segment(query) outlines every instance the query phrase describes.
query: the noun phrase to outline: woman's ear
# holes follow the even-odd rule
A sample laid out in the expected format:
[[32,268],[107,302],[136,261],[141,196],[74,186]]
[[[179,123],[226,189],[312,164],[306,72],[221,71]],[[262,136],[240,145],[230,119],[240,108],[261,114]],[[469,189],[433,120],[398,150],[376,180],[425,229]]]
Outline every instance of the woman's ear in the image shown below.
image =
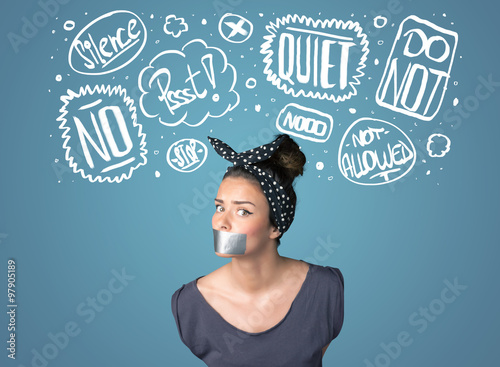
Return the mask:
[[270,238],[273,239],[275,239],[279,237],[281,234],[277,227],[273,226],[271,228]]

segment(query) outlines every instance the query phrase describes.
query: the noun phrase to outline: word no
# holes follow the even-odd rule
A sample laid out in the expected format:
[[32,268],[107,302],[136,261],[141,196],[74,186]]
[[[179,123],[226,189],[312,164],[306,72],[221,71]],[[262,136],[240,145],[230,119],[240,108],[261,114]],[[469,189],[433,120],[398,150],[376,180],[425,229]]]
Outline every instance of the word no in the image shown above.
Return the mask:
[[[60,109],[62,113],[58,120],[62,122],[59,128],[65,130],[62,135],[65,140],[63,146],[66,150],[66,158],[75,173],[79,172],[92,182],[98,181],[119,182],[130,177],[133,170],[146,163],[145,136],[142,132],[142,126],[137,123],[136,109],[133,105],[133,100],[129,98],[121,87],[97,86],[92,89],[88,86],[80,89],[78,93],[68,90],[68,94],[60,98],[66,104]],[[79,163],[75,162],[76,148],[81,145],[85,159]]]

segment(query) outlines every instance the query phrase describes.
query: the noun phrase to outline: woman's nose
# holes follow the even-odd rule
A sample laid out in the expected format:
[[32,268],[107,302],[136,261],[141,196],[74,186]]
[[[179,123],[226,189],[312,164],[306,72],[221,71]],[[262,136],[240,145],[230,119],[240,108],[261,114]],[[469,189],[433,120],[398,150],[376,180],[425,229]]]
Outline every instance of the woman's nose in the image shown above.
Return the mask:
[[217,230],[230,231],[231,227],[229,215],[224,212],[220,213],[216,213],[215,223],[215,227]]

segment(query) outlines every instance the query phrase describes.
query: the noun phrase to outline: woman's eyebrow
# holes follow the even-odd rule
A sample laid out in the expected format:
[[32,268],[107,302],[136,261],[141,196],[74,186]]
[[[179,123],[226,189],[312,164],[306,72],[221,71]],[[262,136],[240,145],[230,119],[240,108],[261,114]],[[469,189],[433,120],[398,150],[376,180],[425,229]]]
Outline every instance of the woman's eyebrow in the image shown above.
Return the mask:
[[[234,204],[239,204],[237,205],[246,204],[252,204],[250,205],[256,206],[256,205],[249,201],[230,201]],[[214,200],[217,202],[222,203],[224,203],[224,201],[220,199],[215,198]]]

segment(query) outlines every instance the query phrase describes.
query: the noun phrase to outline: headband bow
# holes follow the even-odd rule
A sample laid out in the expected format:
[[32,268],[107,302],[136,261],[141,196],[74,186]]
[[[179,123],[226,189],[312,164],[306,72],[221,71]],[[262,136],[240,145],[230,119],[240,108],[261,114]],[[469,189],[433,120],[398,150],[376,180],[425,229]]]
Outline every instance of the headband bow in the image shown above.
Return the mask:
[[271,157],[286,137],[286,135],[282,135],[270,143],[237,154],[231,147],[219,139],[208,137],[208,139],[215,151],[223,158],[233,163],[233,167],[228,167],[227,171],[234,167],[239,166],[254,175],[261,185],[264,194],[268,200],[272,216],[281,234],[287,231],[294,219],[295,209],[288,195],[280,184],[269,174],[254,164],[264,161]]

